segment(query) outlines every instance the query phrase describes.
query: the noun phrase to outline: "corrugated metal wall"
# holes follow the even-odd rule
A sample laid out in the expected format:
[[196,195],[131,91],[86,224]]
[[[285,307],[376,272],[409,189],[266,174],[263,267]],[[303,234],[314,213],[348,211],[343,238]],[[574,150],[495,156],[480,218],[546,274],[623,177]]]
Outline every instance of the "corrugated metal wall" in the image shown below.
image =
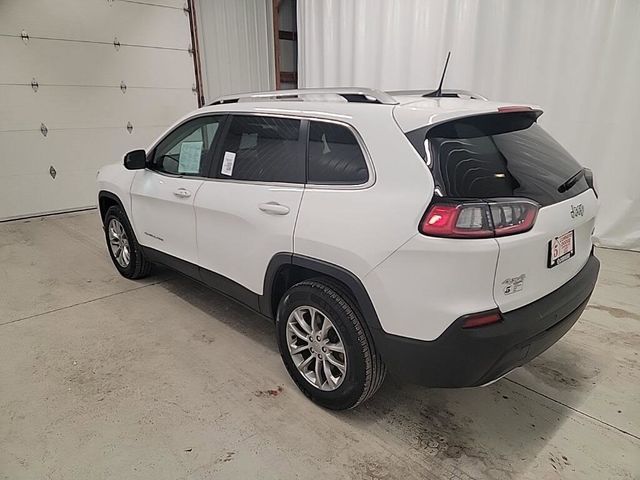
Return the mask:
[[272,9],[272,0],[198,0],[196,7],[200,49],[203,67],[204,98],[209,101],[226,94],[275,89],[275,66]]
[[134,148],[145,147],[164,129],[185,113],[197,107],[193,62],[190,50],[190,29],[185,0],[156,0],[152,2],[119,0],[1,0],[0,5],[0,220],[37,214],[69,210],[92,206],[96,204],[95,175],[101,165],[122,161],[123,153]]

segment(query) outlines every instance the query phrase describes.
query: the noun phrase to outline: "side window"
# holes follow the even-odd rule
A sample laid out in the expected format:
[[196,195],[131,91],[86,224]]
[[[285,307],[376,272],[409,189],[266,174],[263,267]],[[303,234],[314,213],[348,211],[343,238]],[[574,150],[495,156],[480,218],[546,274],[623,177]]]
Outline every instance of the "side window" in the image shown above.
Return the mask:
[[221,161],[218,170],[218,177],[239,180],[296,183],[304,183],[304,144],[300,139],[300,129],[301,121],[296,119],[245,115],[233,115],[223,144]]
[[151,168],[165,173],[189,176],[205,176],[205,160],[213,146],[213,140],[223,119],[222,115],[214,117],[200,117],[187,122],[179,126],[156,146],[151,164]]
[[355,137],[349,128],[334,123],[311,121],[309,132],[308,167],[308,184],[346,184],[355,185],[365,183],[369,178],[368,168],[362,151]]

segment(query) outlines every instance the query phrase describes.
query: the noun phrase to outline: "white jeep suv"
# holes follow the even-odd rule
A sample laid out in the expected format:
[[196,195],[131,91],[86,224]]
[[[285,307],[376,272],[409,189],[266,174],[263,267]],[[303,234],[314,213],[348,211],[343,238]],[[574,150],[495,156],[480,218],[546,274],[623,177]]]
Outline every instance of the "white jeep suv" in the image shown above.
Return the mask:
[[585,307],[597,280],[599,261],[594,257],[591,238],[598,202],[591,175],[537,124],[541,109],[497,103],[461,91],[388,93],[369,89],[344,88],[283,91],[225,97],[182,118],[146,150],[130,151],[122,164],[103,167],[98,174],[99,209],[111,258],[121,274],[134,280],[149,273],[151,263],[161,263],[193,277],[275,321],[278,344],[286,368],[298,387],[312,400],[331,409],[350,409],[376,393],[388,370],[397,377],[432,387],[467,387],[488,384],[543,352],[571,329]]

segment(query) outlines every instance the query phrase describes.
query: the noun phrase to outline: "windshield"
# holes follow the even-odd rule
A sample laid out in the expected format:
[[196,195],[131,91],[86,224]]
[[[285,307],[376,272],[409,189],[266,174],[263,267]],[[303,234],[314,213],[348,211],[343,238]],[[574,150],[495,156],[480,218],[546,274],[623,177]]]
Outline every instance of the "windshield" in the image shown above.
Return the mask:
[[437,185],[444,196],[462,198],[525,197],[536,201],[543,206],[559,202],[583,192],[589,188],[583,175],[569,189],[559,191],[560,186],[582,169],[581,165],[557,142],[535,122],[539,112],[525,112],[482,115],[455,120],[429,128],[416,130],[406,135],[416,147],[418,138],[422,135],[422,154],[432,171]]

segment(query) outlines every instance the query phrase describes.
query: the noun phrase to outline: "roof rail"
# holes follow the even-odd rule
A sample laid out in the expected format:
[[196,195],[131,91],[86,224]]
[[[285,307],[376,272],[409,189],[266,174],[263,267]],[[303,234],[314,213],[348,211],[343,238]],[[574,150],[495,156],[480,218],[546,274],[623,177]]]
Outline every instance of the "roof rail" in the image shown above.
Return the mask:
[[367,88],[349,87],[339,88],[314,88],[290,90],[284,90],[238,94],[223,96],[218,98],[208,105],[216,105],[246,101],[269,99],[274,99],[304,101],[304,97],[315,96],[340,96],[348,102],[394,105],[399,104],[392,96],[385,92],[375,89]]
[[[462,98],[467,97],[478,100],[488,101],[488,98],[476,93],[465,90],[451,89],[443,89],[438,98],[447,97]],[[391,91],[385,92],[391,95],[411,95],[435,98],[430,96],[437,90],[416,89],[418,90],[405,90]]]

